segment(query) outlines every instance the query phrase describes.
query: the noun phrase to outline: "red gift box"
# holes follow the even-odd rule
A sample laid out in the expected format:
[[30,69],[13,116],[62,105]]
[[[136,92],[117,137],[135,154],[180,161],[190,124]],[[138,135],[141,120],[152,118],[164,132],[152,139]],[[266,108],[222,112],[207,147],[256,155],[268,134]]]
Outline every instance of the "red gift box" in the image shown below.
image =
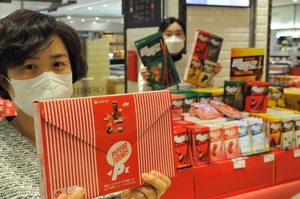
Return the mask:
[[[42,198],[53,198],[58,193],[71,194],[75,187],[82,186],[86,189],[85,199],[92,198],[144,184],[141,179],[141,175],[152,170],[156,170],[170,177],[176,176],[176,171],[174,162],[174,148],[172,122],[172,111],[170,91],[156,91],[152,92],[104,96],[55,100],[34,102],[34,113],[36,140],[39,167],[41,194]],[[158,102],[152,106],[153,101]]]

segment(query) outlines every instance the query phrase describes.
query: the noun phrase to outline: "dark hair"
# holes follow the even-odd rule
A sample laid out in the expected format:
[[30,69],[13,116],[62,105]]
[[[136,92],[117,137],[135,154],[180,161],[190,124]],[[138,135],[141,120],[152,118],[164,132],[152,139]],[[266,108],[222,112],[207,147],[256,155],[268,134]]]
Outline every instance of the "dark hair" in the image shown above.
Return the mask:
[[[0,20],[0,75],[4,75],[7,76],[7,68],[15,68],[22,65],[29,57],[41,51],[50,45],[53,41],[54,35],[57,35],[63,42],[68,52],[72,70],[73,78],[73,83],[85,76],[87,72],[88,68],[86,61],[83,55],[81,43],[80,39],[76,30],[63,22],[59,21],[56,17],[25,9],[24,10],[20,9],[1,19]],[[7,99],[11,99],[10,98],[6,90],[0,86],[0,97]]]
[[181,20],[174,17],[170,17],[165,19],[164,20],[161,24],[159,28],[159,31],[164,32],[169,26],[170,25],[174,23],[175,22],[177,22],[182,28],[185,35],[186,35],[186,28],[183,22],[182,20],[181,22]]

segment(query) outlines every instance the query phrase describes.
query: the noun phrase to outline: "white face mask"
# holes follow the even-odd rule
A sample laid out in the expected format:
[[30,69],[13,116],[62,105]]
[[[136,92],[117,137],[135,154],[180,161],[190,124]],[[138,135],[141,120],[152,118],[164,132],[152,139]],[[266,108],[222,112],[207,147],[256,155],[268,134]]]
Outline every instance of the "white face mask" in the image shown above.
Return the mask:
[[51,72],[44,72],[44,73],[34,78],[25,80],[16,80],[12,78],[10,82],[5,76],[4,78],[8,80],[11,84],[14,90],[15,95],[14,102],[23,112],[32,117],[33,117],[33,108],[32,101],[43,100],[59,99],[72,97],[71,96],[73,92],[72,79],[72,73],[66,75],[62,75]]
[[184,40],[181,38],[174,35],[164,40],[167,46],[170,53],[172,54],[179,53],[184,47]]

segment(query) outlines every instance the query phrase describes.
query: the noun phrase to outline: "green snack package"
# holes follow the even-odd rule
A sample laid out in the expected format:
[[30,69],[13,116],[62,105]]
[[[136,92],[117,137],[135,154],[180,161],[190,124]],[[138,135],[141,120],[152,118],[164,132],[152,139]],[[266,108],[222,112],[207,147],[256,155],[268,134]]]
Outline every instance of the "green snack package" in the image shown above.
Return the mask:
[[244,106],[245,96],[244,92],[245,88],[245,82],[243,81],[224,81],[224,91],[223,102],[232,107],[235,108],[240,111],[244,111]]
[[183,104],[184,110],[184,112],[188,112],[191,107],[191,104],[195,102],[196,102],[196,92],[189,90],[172,90],[171,92],[174,94],[180,94],[185,96],[184,105]]
[[137,49],[139,55],[143,64],[147,69],[150,75],[149,79],[150,85],[153,90],[160,90],[164,89],[181,82],[173,61],[171,56],[169,53],[161,32],[156,33],[139,40],[135,41],[135,45]]

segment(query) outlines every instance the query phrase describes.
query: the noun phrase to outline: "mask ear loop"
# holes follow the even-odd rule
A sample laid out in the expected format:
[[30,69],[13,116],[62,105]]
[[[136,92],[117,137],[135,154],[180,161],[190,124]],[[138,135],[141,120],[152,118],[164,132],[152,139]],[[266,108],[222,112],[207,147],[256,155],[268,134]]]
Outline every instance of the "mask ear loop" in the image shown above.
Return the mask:
[[11,82],[6,76],[2,75],[3,78],[11,84],[13,84]]
[[[1,82],[0,83],[3,89],[6,90],[7,90],[8,84],[9,82],[12,86],[12,83],[6,76],[2,75],[2,77],[3,77]],[[7,81],[4,81],[5,80]]]

